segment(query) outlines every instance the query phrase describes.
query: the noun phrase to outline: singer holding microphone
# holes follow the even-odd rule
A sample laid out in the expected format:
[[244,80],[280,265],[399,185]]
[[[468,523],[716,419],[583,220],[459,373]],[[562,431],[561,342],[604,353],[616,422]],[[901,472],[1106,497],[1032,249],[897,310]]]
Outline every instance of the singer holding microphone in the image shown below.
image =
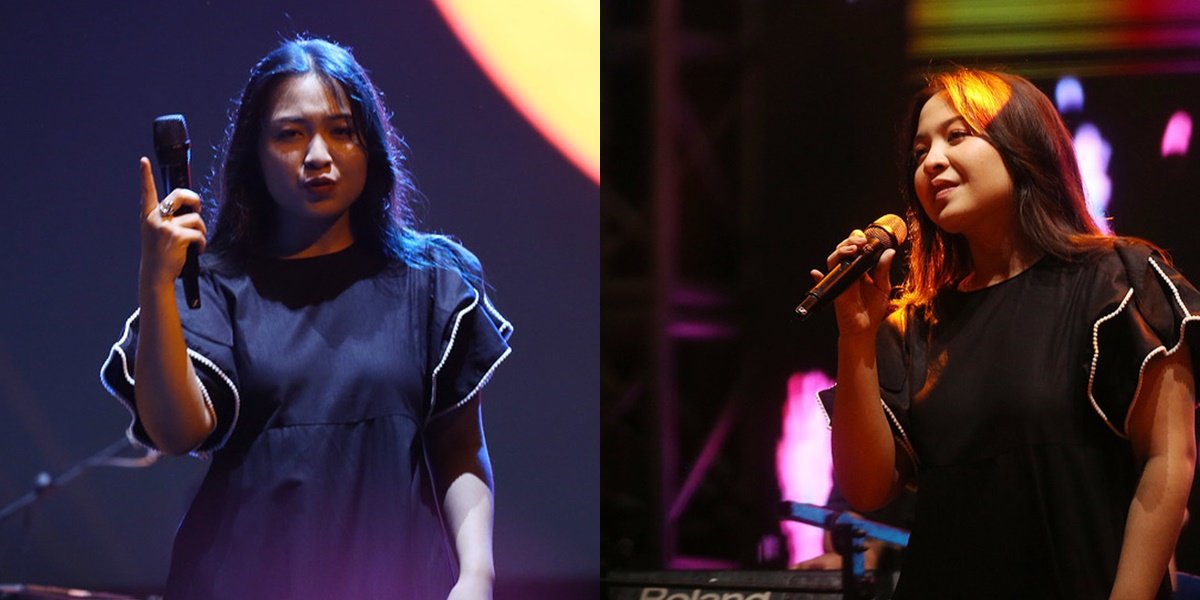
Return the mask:
[[[416,230],[410,206],[417,195],[380,94],[347,49],[322,39],[287,40],[256,64],[238,102],[218,158],[212,206],[188,189],[157,190],[150,161],[141,158],[141,260],[137,309],[102,367],[103,384],[133,413],[129,436],[145,446],[170,454],[188,453],[211,459],[209,470],[177,533],[165,597],[171,600],[234,598],[359,598],[480,600],[492,597],[492,474],[482,428],[480,390],[506,355],[512,327],[488,300],[480,266],[474,256],[452,240]],[[197,303],[188,302],[179,277],[189,246],[200,250]]]
[[[917,489],[916,517],[895,597],[899,599],[976,598],[1142,599],[1171,597],[1168,567],[1183,520],[1195,465],[1194,396],[1200,295],[1153,245],[1134,239],[1103,235],[1089,216],[1069,134],[1051,102],[1027,80],[1006,73],[961,69],[933,76],[915,99],[903,135],[909,268],[896,296],[888,279],[896,249],[878,250],[876,265],[837,296],[838,374],[831,413],[834,472],[847,500],[860,511],[877,510],[906,486]],[[827,258],[830,270],[854,259],[868,243],[866,232],[855,230]]]

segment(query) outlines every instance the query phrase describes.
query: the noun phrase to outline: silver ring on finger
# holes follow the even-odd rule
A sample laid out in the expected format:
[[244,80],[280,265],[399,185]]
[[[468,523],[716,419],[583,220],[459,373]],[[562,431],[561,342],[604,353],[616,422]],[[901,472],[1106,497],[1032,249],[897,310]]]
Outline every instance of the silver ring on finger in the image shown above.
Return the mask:
[[158,205],[158,210],[163,218],[168,218],[172,216],[174,207],[174,201],[170,199],[162,200]]

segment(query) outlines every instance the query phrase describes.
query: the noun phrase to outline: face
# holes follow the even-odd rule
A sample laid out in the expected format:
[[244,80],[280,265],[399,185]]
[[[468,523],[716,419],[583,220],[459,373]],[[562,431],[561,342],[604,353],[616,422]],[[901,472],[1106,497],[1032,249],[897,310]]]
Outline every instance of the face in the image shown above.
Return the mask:
[[348,224],[348,210],[362,192],[366,181],[367,154],[355,131],[348,98],[338,85],[329,85],[313,73],[287,78],[274,90],[262,126],[259,147],[259,159],[267,188],[278,208],[277,213],[281,231],[327,228],[337,223]]
[[938,227],[948,232],[970,236],[1013,226],[1013,182],[997,149],[984,139],[974,134],[943,94],[937,94],[927,101],[920,113],[913,148],[915,169],[913,183],[918,198],[925,212]]

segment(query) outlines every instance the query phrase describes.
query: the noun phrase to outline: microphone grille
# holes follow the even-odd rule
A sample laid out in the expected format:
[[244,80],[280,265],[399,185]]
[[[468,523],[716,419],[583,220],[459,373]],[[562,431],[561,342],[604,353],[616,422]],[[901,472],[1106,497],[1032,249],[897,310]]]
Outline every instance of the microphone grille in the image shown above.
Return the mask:
[[[907,236],[907,228],[904,220],[899,216],[892,214],[885,214],[876,220],[869,226],[865,232],[867,236],[877,239],[883,244],[885,248],[891,248],[903,244]],[[881,230],[878,235],[873,235],[872,229]]]
[[156,146],[162,146],[166,147],[184,145],[190,143],[185,117],[179,113],[156,117],[153,125],[154,141]]
[[153,122],[153,136],[155,151],[159,162],[163,164],[179,164],[187,161],[190,148],[190,142],[185,118],[180,114],[158,116]]

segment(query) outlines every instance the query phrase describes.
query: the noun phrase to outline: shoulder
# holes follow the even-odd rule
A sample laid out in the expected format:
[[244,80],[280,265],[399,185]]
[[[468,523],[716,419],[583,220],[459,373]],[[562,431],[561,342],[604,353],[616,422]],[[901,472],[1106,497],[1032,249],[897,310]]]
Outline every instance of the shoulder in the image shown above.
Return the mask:
[[1151,280],[1164,268],[1171,269],[1169,260],[1161,250],[1151,243],[1137,238],[1111,236],[1102,238],[1098,236],[1078,246],[1075,252],[1068,256],[1048,255],[1036,265],[1035,270],[1041,274],[1041,280],[1064,289],[1089,290],[1094,298],[1107,298],[1113,295],[1118,301],[1133,288],[1137,288]]
[[1121,274],[1129,275],[1139,279],[1152,264],[1152,260],[1160,265],[1170,264],[1163,251],[1149,242],[1137,238],[1123,237],[1113,237],[1108,243],[1099,245],[1080,255],[1075,261],[1094,268],[1102,273]]
[[430,268],[444,275],[456,274],[473,286],[482,286],[484,280],[482,264],[474,254],[458,241],[446,235],[420,232],[411,232],[414,253],[412,266],[419,268]]
[[1115,238],[1110,248],[1093,259],[1089,271],[1093,276],[1086,283],[1092,294],[1091,314],[1106,320],[1127,308],[1132,309],[1153,328],[1165,331],[1178,329],[1180,319],[1194,320],[1200,312],[1200,293],[1188,279],[1176,269],[1162,251],[1150,243],[1138,239]]
[[483,270],[480,261],[474,254],[458,241],[446,235],[438,234],[423,233],[418,235],[423,237],[427,254],[431,259],[440,263],[449,263],[479,274]]

